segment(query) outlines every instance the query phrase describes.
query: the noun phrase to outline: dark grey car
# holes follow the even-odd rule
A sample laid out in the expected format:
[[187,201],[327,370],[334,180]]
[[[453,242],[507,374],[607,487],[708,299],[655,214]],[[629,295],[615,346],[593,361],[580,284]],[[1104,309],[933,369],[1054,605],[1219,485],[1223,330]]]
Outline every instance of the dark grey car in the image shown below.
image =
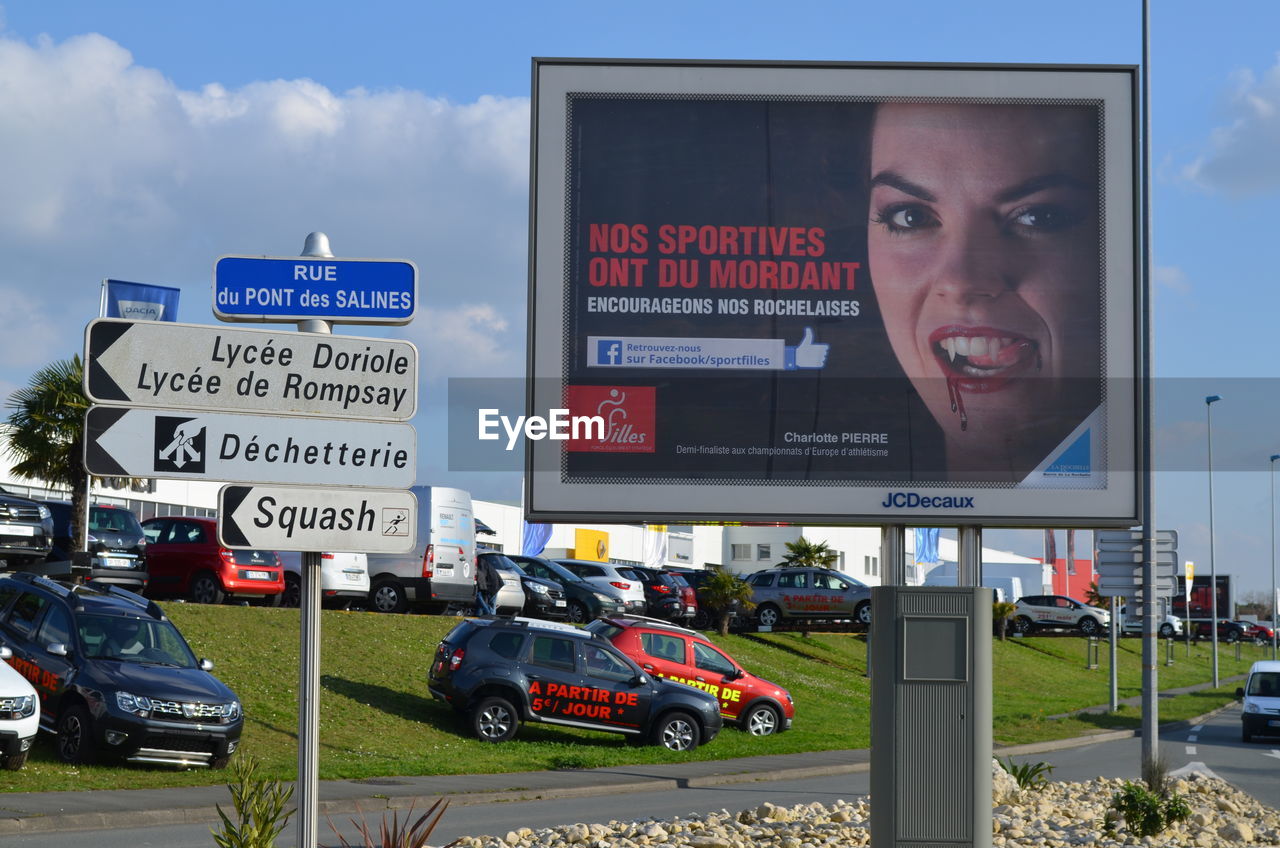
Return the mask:
[[762,625],[771,626],[784,619],[795,618],[822,619],[852,619],[861,624],[869,625],[871,616],[870,587],[845,574],[826,568],[781,566],[751,574],[746,580],[752,585],[756,619]]

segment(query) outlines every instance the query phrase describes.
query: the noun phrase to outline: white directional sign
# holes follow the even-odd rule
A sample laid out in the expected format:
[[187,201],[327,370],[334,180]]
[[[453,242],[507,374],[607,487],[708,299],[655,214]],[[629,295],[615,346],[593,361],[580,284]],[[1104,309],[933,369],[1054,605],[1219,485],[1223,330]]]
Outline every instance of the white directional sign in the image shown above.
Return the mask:
[[231,329],[215,326],[96,318],[86,329],[85,390],[92,402],[195,410],[268,413],[398,421],[408,420],[416,413],[418,364],[417,347],[406,341],[283,331]]
[[413,550],[416,540],[416,499],[410,491],[371,489],[313,488],[286,486],[226,485],[219,492],[218,532],[221,543],[228,548],[379,553],[406,553]]
[[390,488],[411,486],[416,478],[416,433],[410,424],[348,420],[183,411],[94,405],[86,415],[85,466],[90,473],[101,476],[152,477],[253,482],[319,484]]
[[[1144,583],[1142,531],[1132,530],[1104,531],[1096,531],[1095,539],[1099,594],[1108,597],[1121,597],[1131,600],[1140,599]],[[1154,576],[1157,597],[1170,597],[1176,592],[1177,531],[1157,531],[1153,553]]]

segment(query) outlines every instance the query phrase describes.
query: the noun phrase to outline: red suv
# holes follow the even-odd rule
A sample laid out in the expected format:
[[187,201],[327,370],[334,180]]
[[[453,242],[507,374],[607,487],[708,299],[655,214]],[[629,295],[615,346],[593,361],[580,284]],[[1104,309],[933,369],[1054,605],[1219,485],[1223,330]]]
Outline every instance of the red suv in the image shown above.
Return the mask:
[[654,619],[639,616],[622,615],[594,620],[585,628],[602,636],[643,669],[653,675],[689,685],[707,691],[719,700],[721,715],[752,735],[764,736],[790,729],[794,715],[794,703],[789,693],[775,684],[746,672],[739,664],[697,632]]
[[219,545],[216,519],[179,516],[151,518],[141,523],[147,541],[147,564],[150,577],[145,594],[151,597],[184,596],[197,603],[219,604],[230,598],[256,600],[274,607],[280,604],[285,585],[283,566],[277,552],[260,550],[232,550]]

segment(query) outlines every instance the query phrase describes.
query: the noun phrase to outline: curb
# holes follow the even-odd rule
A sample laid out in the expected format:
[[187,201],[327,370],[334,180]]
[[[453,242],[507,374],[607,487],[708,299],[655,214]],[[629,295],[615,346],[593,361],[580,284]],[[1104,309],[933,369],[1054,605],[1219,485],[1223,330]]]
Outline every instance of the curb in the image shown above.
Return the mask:
[[[843,775],[870,771],[869,761],[823,766],[806,766],[689,777],[663,777],[628,783],[599,783],[581,786],[482,792],[441,793],[432,795],[370,796],[359,799],[338,799],[318,802],[318,813],[329,816],[407,809],[412,804],[424,808],[440,798],[446,798],[451,806],[474,806],[491,803],[589,797],[612,794],[673,790],[688,787],[702,787]],[[196,806],[184,808],[34,815],[18,818],[0,818],[0,836],[91,829],[107,829],[174,824],[217,824],[220,820],[215,806]],[[1024,755],[1079,747],[1141,736],[1140,730],[1116,730],[1057,740],[995,748],[992,756]],[[1171,732],[1190,727],[1234,706],[1234,702],[1191,719],[1160,725],[1160,732]]]

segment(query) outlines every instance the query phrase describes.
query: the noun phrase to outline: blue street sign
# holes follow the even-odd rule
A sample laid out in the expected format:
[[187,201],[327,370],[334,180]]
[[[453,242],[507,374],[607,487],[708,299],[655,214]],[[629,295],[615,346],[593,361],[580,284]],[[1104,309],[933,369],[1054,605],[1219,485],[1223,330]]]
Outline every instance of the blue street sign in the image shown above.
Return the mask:
[[310,320],[324,320],[337,323],[403,325],[413,320],[417,302],[417,267],[408,260],[240,256],[222,256],[215,262],[213,280],[213,312],[219,320],[231,322],[288,322]]

